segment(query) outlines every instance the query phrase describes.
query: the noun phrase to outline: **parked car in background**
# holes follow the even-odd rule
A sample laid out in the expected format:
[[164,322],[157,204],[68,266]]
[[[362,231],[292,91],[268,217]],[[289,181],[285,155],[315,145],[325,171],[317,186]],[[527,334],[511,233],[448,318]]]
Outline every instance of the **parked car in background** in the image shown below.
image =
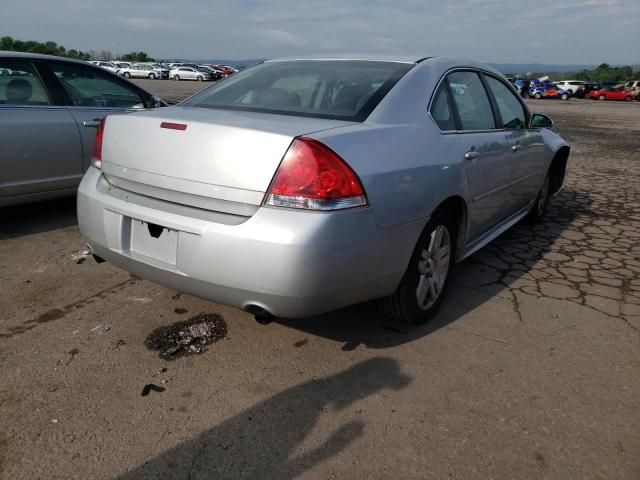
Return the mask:
[[165,69],[158,68],[147,64],[132,64],[130,67],[121,69],[119,73],[126,78],[138,78],[161,79],[168,79],[168,74]]
[[204,71],[210,74],[212,78],[212,80],[217,81],[225,77],[219,70],[210,67],[206,65],[198,65],[198,70]]
[[144,62],[142,63],[137,64],[140,65],[148,65],[152,67],[161,71],[162,78],[164,79],[168,79],[169,77],[170,68],[159,63],[151,62]]
[[599,83],[588,82],[584,84],[583,88],[579,88],[574,94],[575,97],[579,98],[583,98],[587,96],[591,91],[596,90],[603,88],[603,86]]
[[563,80],[554,83],[561,89],[564,90],[570,94],[570,95],[574,95],[580,87],[584,87],[586,82],[577,80]]
[[500,73],[480,64],[440,57],[385,60],[367,58],[272,60],[246,69],[172,107],[133,115],[108,116],[97,134],[102,140],[78,193],[78,224],[95,254],[136,275],[195,295],[241,308],[259,316],[303,317],[378,298],[389,316],[411,324],[425,322],[437,311],[449,284],[453,265],[476,251],[525,217],[539,222],[550,199],[562,186],[569,153],[568,143],[550,129],[552,121],[544,115],[534,115]]
[[0,51],[0,68],[15,72],[10,76],[0,76],[0,206],[50,198],[74,193],[82,175],[89,165],[96,135],[96,129],[104,115],[139,111],[165,105],[159,98],[109,71],[86,62],[51,56]]
[[529,92],[529,96],[538,99],[544,98],[547,99],[559,99],[566,100],[570,97],[569,93],[551,83],[539,83],[531,85]]
[[220,70],[225,76],[229,76],[235,73],[235,70],[228,66],[227,66],[215,64],[210,67]]
[[92,61],[88,63],[90,63],[109,71],[113,73],[118,73],[119,69],[121,68],[111,62],[103,61]]
[[592,99],[603,100],[628,101],[633,100],[633,95],[629,92],[625,91],[624,85],[620,84],[612,87],[607,87],[597,90],[593,90],[588,94],[588,98]]
[[182,66],[171,70],[169,74],[169,78],[177,81],[184,80],[188,80],[207,81],[212,80],[212,75],[208,72],[192,67]]
[[118,69],[128,68],[131,66],[131,62],[114,61],[113,64],[118,67]]
[[209,64],[205,64],[204,66],[208,67],[219,75],[221,79],[224,78],[228,77],[230,74],[225,70],[224,70],[217,66]]
[[637,97],[640,92],[640,80],[632,80],[627,82],[626,82],[624,86],[625,91],[630,92],[633,97]]
[[516,79],[514,83],[514,85],[519,92],[522,97],[525,98],[528,96],[531,83],[529,80],[523,79]]

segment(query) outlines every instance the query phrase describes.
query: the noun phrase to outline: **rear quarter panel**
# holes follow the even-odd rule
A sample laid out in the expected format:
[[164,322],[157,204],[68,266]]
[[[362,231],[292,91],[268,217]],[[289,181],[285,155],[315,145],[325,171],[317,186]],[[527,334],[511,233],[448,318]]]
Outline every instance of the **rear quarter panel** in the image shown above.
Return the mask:
[[466,200],[468,195],[464,170],[461,159],[452,158],[451,143],[456,141],[455,136],[441,134],[427,115],[425,107],[425,116],[420,123],[405,125],[385,125],[365,124],[321,133],[316,137],[343,157],[359,176],[363,184],[377,224],[384,228],[420,220],[426,221],[436,207],[449,196],[458,195]]

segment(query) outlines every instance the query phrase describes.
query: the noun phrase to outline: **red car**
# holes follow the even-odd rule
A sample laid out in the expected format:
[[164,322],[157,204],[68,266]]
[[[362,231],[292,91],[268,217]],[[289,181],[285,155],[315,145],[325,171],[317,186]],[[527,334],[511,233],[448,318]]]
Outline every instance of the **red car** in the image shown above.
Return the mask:
[[613,87],[608,87],[598,90],[593,90],[588,93],[588,98],[594,99],[605,100],[632,101],[632,94],[624,90],[624,85],[617,85]]

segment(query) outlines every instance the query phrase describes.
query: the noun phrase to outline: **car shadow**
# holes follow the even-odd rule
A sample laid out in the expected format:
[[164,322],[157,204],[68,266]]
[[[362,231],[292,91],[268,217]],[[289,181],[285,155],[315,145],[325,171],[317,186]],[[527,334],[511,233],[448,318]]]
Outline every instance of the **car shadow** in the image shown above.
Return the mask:
[[63,198],[22,205],[9,206],[0,208],[0,240],[10,238],[45,232],[78,224],[77,223],[76,204],[75,195]]
[[[332,412],[346,412],[355,402],[384,390],[399,390],[409,385],[411,379],[402,373],[397,362],[388,358],[373,358],[357,364],[344,371],[328,377],[310,380],[279,393],[230,418],[151,460],[118,477],[119,480],[134,480],[168,478],[210,479],[223,478],[240,478],[280,480],[292,479],[344,450],[365,431],[366,424],[358,413],[351,413],[342,425],[327,435],[323,443],[315,449],[295,454],[323,415]],[[201,406],[221,410],[221,405]]]
[[562,235],[577,217],[592,216],[590,196],[585,192],[563,190],[550,203],[543,222],[537,225],[531,225],[524,220],[479,251],[456,266],[453,271],[451,283],[439,310],[434,318],[425,325],[411,326],[400,324],[386,317],[373,302],[351,307],[306,319],[274,319],[277,323],[317,336],[343,343],[342,350],[352,350],[361,345],[371,348],[387,348],[413,341],[450,324],[495,296],[506,294],[510,287],[531,272],[532,267],[551,252],[551,247]]

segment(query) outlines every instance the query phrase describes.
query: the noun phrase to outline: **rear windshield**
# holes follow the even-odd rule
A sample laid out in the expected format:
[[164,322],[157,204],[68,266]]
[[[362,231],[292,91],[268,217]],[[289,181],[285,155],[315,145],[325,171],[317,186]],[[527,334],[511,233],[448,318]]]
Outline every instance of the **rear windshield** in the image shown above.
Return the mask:
[[183,102],[183,106],[271,113],[353,121],[364,121],[393,86],[414,65],[391,62],[368,61],[297,61],[267,62],[244,70],[214,86],[197,94]]

